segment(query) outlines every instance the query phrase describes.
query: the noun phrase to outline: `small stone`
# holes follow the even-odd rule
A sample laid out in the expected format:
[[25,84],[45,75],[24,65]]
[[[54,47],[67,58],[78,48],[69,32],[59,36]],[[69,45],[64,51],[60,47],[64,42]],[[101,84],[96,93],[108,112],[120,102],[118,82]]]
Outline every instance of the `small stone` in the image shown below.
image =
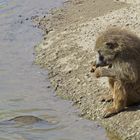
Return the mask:
[[129,26],[131,24],[127,23],[126,26]]
[[51,88],[50,84],[48,87],[47,85],[47,88]]
[[73,71],[69,70],[68,73],[71,73]]
[[24,19],[27,20],[29,20],[29,18]]

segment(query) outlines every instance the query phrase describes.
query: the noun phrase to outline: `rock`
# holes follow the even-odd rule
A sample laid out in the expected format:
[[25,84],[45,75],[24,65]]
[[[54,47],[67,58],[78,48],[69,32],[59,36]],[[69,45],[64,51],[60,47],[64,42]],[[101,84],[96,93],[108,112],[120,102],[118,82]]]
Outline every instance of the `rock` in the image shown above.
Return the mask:
[[30,19],[28,18],[25,19],[26,21]]
[[27,125],[36,123],[44,121],[45,123],[45,121],[37,117],[33,116],[20,116],[13,118],[7,121],[11,121],[9,122],[13,121],[12,122],[26,124]]
[[20,17],[22,17],[22,15],[17,16]]

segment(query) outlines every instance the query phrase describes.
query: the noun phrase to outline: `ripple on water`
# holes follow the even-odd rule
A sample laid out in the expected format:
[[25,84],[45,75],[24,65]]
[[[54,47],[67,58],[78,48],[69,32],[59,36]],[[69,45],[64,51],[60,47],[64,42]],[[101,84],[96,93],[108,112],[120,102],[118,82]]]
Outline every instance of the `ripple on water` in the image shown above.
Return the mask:
[[16,8],[20,6],[21,5],[19,5],[13,0],[0,0],[0,17],[2,17],[10,15],[11,13],[15,14],[13,13],[16,12]]

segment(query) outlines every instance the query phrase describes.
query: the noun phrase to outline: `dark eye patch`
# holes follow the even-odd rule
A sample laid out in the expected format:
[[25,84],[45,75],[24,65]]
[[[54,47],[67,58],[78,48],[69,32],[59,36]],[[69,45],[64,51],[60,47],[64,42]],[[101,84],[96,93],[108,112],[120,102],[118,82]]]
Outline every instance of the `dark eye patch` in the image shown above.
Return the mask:
[[109,49],[113,49],[119,45],[117,43],[107,42],[106,45]]

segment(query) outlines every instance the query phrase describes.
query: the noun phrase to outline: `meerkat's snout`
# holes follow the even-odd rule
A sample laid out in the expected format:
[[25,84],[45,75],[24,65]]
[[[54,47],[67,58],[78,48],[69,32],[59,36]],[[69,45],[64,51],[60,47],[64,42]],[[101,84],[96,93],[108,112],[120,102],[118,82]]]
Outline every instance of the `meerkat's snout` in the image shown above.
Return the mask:
[[96,56],[96,67],[103,66],[107,65],[103,55],[102,55],[100,51],[99,50]]

